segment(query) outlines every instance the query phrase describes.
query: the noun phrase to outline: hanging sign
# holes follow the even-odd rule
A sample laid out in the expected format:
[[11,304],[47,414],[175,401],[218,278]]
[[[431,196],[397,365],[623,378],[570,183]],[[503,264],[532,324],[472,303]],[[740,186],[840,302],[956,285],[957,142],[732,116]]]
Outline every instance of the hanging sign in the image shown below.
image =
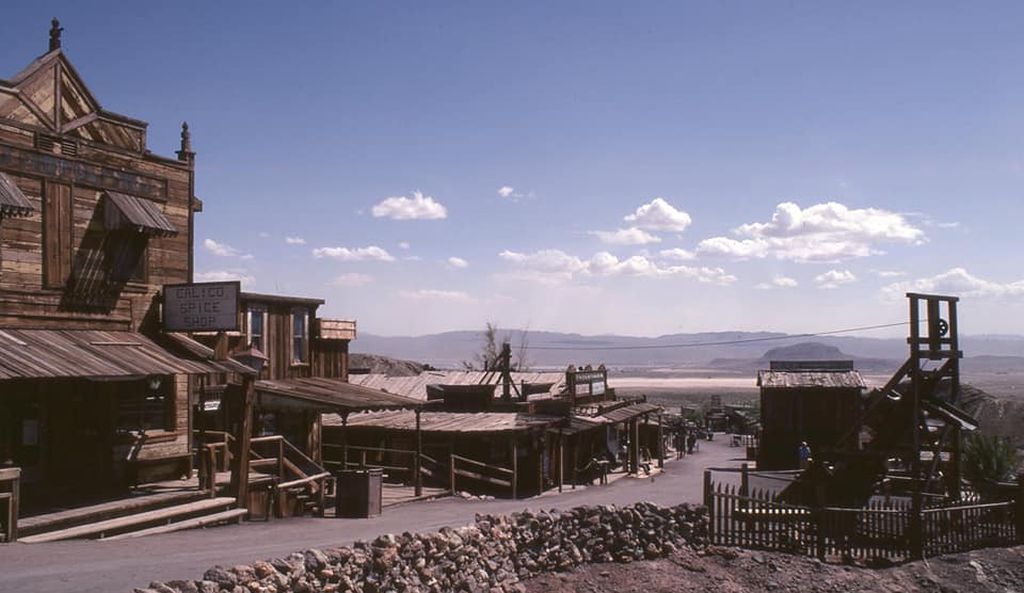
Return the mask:
[[212,331],[238,331],[240,281],[163,285],[163,323],[165,331],[197,332]]

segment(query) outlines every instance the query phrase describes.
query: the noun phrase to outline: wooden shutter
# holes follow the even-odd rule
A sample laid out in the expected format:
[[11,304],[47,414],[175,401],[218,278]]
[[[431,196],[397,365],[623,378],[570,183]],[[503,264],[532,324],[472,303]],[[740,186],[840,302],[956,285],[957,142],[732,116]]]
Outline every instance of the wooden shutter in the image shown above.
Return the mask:
[[48,287],[64,287],[70,277],[72,264],[72,194],[70,185],[46,182],[44,190],[43,218],[44,222],[44,284]]

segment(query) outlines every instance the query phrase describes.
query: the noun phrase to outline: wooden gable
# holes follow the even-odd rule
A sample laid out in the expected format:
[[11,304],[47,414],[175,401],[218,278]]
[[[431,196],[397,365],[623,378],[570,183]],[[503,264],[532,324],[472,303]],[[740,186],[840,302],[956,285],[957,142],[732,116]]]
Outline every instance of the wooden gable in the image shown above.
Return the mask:
[[145,150],[146,123],[109,112],[103,109],[61,50],[57,49],[46,54],[35,61],[5,85],[0,84],[0,119],[7,119],[55,136],[71,136],[91,142],[140,153]]

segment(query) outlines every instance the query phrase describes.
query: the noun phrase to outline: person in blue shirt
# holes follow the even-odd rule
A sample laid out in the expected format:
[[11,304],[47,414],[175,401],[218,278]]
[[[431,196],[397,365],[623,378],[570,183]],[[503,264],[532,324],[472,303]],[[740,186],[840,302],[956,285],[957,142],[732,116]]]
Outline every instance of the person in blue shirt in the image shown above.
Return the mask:
[[806,441],[802,441],[798,449],[799,465],[800,469],[805,469],[809,466],[811,459],[811,450]]

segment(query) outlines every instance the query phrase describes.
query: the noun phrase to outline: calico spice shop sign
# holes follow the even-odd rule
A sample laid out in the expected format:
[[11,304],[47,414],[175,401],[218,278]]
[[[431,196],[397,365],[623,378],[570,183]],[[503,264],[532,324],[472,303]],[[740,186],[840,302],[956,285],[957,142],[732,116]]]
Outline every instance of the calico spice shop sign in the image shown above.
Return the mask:
[[164,285],[163,296],[163,323],[165,331],[197,332],[202,331],[238,331],[238,321],[240,282],[219,282]]

